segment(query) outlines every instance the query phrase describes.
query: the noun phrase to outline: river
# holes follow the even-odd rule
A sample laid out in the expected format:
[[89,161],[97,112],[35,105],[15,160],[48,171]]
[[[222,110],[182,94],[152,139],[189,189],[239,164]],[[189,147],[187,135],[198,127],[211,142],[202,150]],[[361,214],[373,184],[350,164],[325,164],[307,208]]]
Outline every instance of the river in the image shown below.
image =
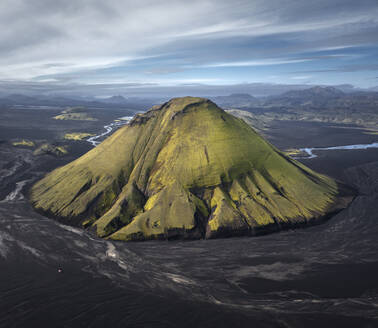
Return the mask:
[[133,117],[131,116],[126,116],[128,117],[123,117],[118,120],[116,120],[104,126],[105,131],[97,135],[90,137],[85,140],[88,142],[93,146],[95,147],[101,143],[101,141],[98,141],[110,134],[114,129],[127,124],[130,122]]
[[308,155],[307,157],[296,157],[296,159],[310,159],[315,158],[319,155],[314,154],[314,151],[318,151],[339,150],[361,150],[373,148],[378,148],[378,142],[372,142],[374,143],[366,144],[358,144],[354,145],[336,146],[328,147],[302,148],[298,149]]

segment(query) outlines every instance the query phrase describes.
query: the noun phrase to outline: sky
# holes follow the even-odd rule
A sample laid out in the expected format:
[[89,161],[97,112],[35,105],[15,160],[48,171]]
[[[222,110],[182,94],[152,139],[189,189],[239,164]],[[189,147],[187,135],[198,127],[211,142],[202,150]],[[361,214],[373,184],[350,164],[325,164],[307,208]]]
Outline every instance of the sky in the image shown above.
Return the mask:
[[193,0],[189,1],[153,0],[0,0],[0,86],[26,87],[31,86],[47,90],[78,87],[84,89],[89,86],[101,95],[115,92],[125,94],[158,88],[223,87],[247,86],[252,84],[329,85],[349,84],[361,88],[370,88],[378,85],[378,0],[232,0]]

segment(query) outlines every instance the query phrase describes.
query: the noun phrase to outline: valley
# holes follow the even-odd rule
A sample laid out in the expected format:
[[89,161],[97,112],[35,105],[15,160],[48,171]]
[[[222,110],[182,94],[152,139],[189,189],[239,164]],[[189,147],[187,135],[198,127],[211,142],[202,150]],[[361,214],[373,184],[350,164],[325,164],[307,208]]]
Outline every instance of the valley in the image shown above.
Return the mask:
[[[12,320],[15,328],[32,323],[40,325],[48,324],[52,317],[59,318],[59,326],[93,326],[149,323],[153,327],[161,327],[160,322],[168,320],[181,326],[226,327],[236,323],[247,326],[254,323],[262,327],[281,327],[283,322],[292,327],[317,327],[322,324],[350,327],[363,324],[373,326],[378,324],[376,313],[378,285],[375,278],[378,271],[377,215],[376,210],[378,178],[378,149],[319,151],[317,158],[300,160],[311,168],[345,182],[359,189],[359,195],[349,207],[322,225],[252,238],[245,237],[213,240],[130,243],[102,240],[83,230],[65,225],[35,213],[27,200],[30,187],[46,173],[77,158],[94,147],[85,140],[62,141],[61,136],[72,131],[83,131],[98,135],[104,132],[103,127],[116,119],[130,114],[116,111],[97,121],[80,121],[68,126],[64,121],[50,121],[51,113],[36,116],[36,112],[28,111],[17,115],[14,120],[1,120],[0,162],[1,166],[0,213],[0,262],[2,266],[0,284],[1,295],[8,300],[0,303],[3,315],[0,321],[0,326]],[[375,137],[358,126],[323,123],[272,121],[264,134],[272,144],[281,149],[312,147],[327,147],[351,144],[366,144],[376,141]],[[34,156],[30,147],[16,147],[11,144],[14,139],[48,140],[52,143],[67,143],[69,150],[68,155],[57,157],[52,155]],[[28,122],[36,128],[32,131],[26,127]]]

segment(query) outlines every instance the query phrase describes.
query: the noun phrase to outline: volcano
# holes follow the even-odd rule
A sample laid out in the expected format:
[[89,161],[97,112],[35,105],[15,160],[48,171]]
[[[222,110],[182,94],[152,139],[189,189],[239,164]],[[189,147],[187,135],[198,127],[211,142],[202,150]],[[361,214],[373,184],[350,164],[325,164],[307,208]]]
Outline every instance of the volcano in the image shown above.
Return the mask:
[[203,98],[185,97],[173,99],[163,105],[154,107],[144,114],[139,114],[126,126],[122,127],[98,146],[76,160],[51,172],[33,186],[30,194],[31,202],[36,210],[58,219],[67,224],[78,225],[95,231],[98,236],[118,240],[181,239],[198,239],[247,235],[251,236],[319,223],[349,205],[354,196],[354,191],[329,177],[316,173],[297,161],[286,156],[253,130],[247,123],[225,112],[214,103]]

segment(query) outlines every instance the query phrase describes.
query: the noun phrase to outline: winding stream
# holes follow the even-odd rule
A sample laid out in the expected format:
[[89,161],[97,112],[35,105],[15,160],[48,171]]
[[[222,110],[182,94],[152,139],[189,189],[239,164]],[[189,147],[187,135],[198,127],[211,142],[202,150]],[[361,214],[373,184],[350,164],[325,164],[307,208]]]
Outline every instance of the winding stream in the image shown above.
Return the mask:
[[367,144],[361,144],[351,145],[339,146],[327,147],[323,147],[315,148],[317,147],[311,148],[300,148],[299,150],[306,153],[309,157],[295,157],[298,158],[305,159],[309,159],[318,157],[318,155],[314,154],[313,151],[324,150],[360,150],[372,148],[378,148],[378,142],[373,142],[375,143]]
[[7,195],[3,201],[7,202],[14,201],[22,200],[24,199],[24,195],[21,192],[24,187],[30,180],[30,179],[26,180],[23,180],[16,183],[16,188],[12,192]]
[[109,124],[104,126],[105,132],[102,133],[91,137],[85,140],[95,147],[101,143],[102,142],[97,140],[107,135],[112,132],[114,128],[124,125],[128,124],[133,117],[131,116],[127,116],[122,118],[118,121],[115,121]]

